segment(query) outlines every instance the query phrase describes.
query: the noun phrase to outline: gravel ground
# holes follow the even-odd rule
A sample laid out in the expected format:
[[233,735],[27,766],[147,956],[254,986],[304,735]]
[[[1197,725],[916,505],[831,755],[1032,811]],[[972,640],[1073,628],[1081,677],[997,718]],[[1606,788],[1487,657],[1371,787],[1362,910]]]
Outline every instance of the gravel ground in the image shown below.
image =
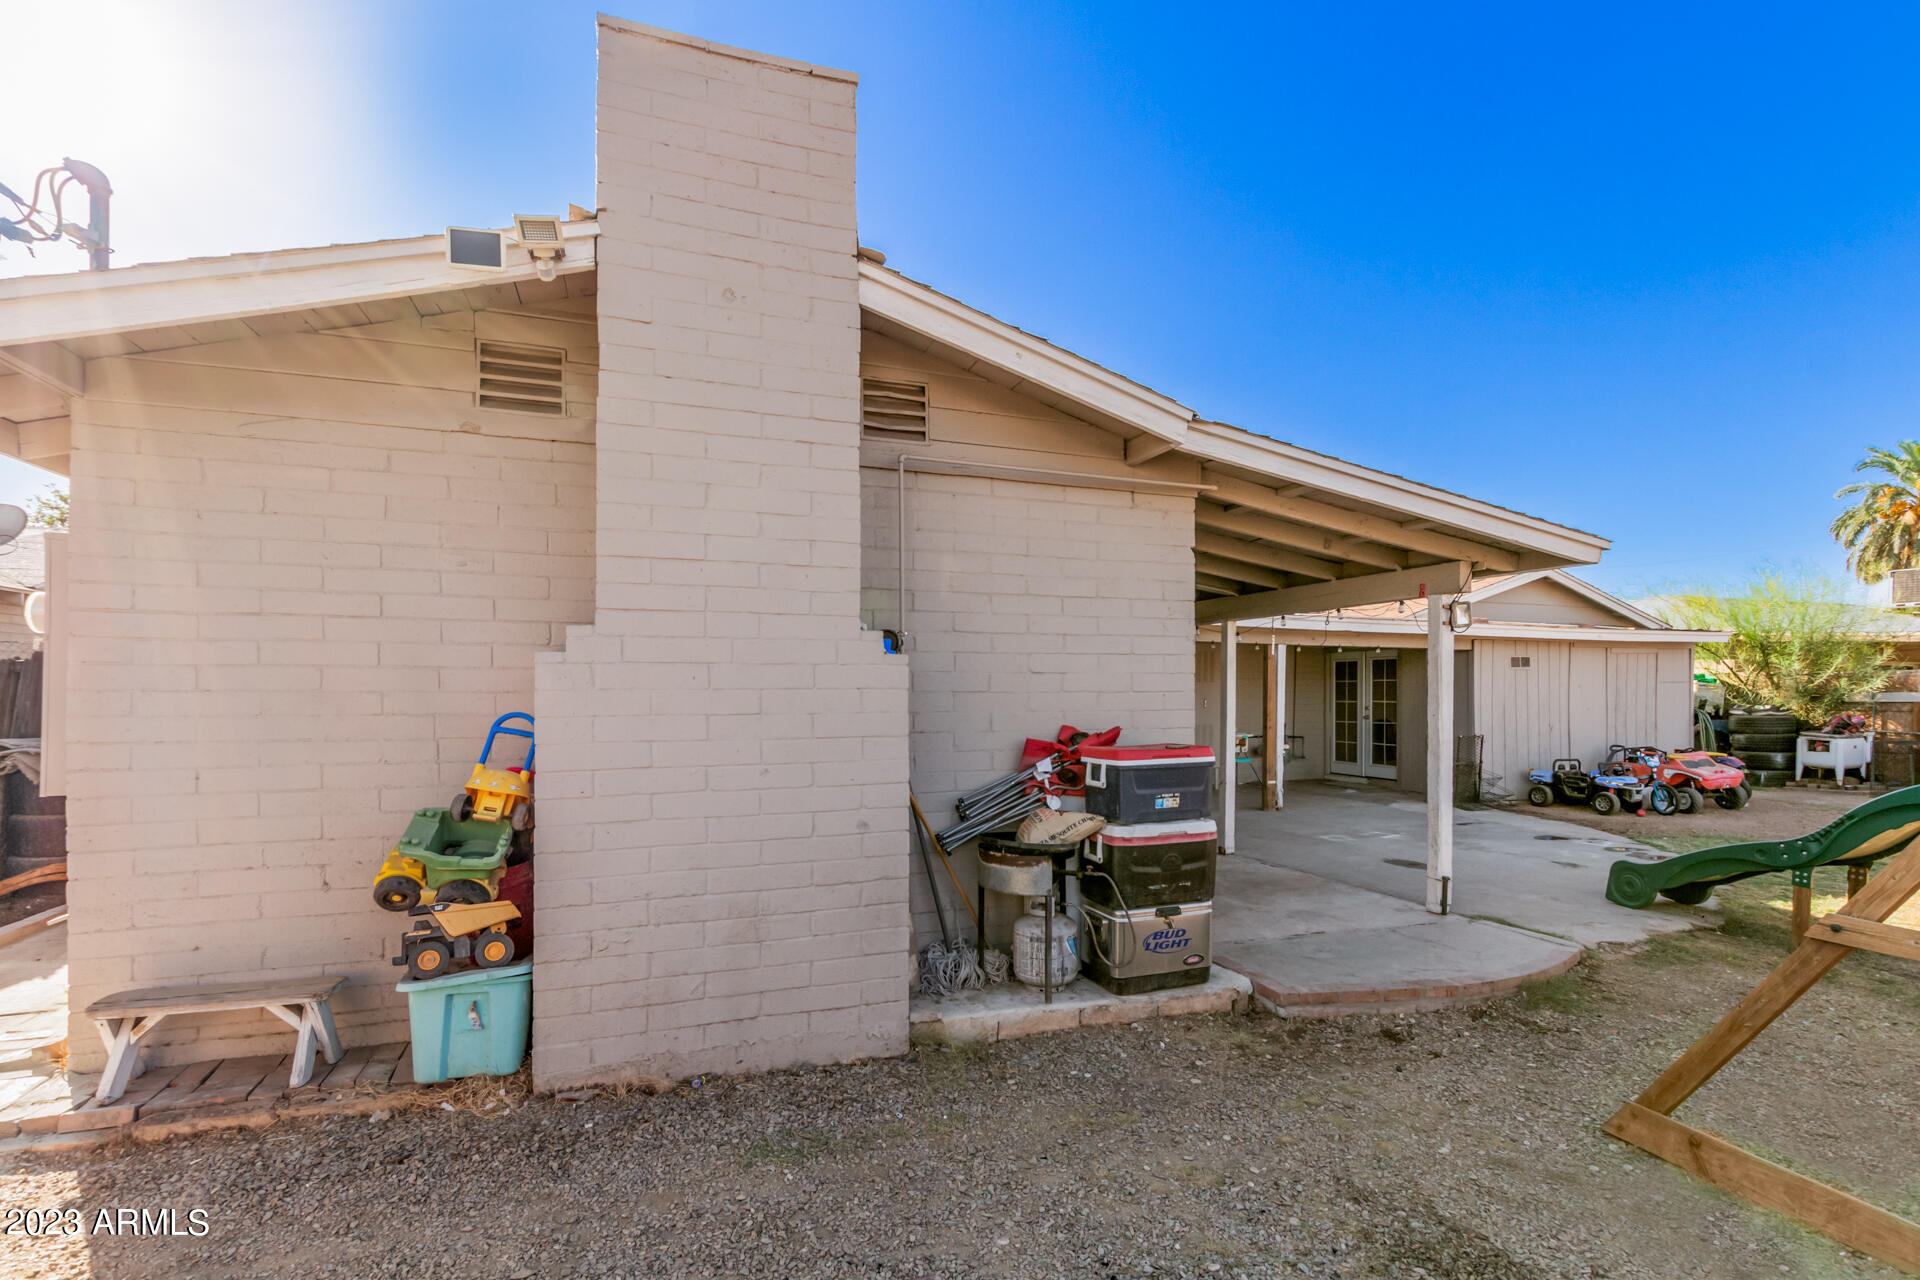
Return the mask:
[[[1168,1276],[1629,1277],[1892,1276],[1780,1218],[1748,1208],[1601,1134],[1598,1127],[1785,951],[1779,887],[1750,882],[1725,894],[1724,928],[1612,953],[1501,1004],[1406,1018],[1287,1022],[1260,1015],[1169,1020],[856,1065],[703,1082],[659,1097],[633,1096],[316,1121],[86,1153],[22,1158],[0,1169],[0,1227],[9,1208],[146,1209],[206,1210],[205,1236],[0,1236],[4,1277],[477,1277],[835,1277]],[[1912,1071],[1920,998],[1896,961],[1853,958],[1682,1113],[1909,1216],[1920,1202],[1920,1082]]]

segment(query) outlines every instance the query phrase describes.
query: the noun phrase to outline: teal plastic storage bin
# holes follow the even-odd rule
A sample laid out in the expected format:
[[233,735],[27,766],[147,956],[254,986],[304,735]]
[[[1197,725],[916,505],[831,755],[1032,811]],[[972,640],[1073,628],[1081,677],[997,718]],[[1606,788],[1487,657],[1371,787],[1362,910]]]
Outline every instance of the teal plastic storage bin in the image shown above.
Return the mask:
[[402,981],[395,989],[406,994],[409,1002],[414,1080],[427,1083],[478,1075],[511,1075],[520,1068],[529,1043],[532,961],[490,970],[476,969],[423,981]]

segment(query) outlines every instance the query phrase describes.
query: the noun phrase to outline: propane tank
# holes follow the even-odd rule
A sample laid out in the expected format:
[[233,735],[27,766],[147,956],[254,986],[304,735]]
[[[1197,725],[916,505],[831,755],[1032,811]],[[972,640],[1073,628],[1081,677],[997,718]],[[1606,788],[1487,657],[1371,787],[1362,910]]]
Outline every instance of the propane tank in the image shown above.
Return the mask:
[[1047,924],[1045,903],[1035,903],[1014,925],[1012,945],[1015,975],[1023,983],[1033,986],[1048,985],[1042,968],[1050,962],[1052,987],[1064,986],[1078,976],[1080,962],[1077,952],[1079,928],[1064,911],[1056,913],[1052,922],[1051,946],[1047,945]]

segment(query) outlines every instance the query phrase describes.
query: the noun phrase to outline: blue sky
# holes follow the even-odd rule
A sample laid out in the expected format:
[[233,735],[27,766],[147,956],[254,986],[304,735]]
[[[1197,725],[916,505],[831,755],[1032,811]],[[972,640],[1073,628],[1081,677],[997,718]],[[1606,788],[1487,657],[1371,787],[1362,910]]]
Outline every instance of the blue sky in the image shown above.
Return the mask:
[[[1165,5],[718,3],[651,3],[621,16],[861,72],[861,235],[904,271],[1235,424],[1611,536],[1616,548],[1588,577],[1610,589],[1740,577],[1761,564],[1841,568],[1824,528],[1863,448],[1914,434],[1920,374],[1920,103],[1912,88],[1920,11],[1910,7],[1250,6],[1169,17]],[[116,3],[80,1],[11,16],[0,178],[16,186],[63,153],[93,160],[116,180],[116,235],[125,261],[412,234],[592,201],[593,5]],[[60,56],[94,57],[107,90],[78,96]],[[39,265],[70,268],[78,256],[56,248]],[[0,274],[33,267],[9,253]],[[23,483],[0,473],[0,499]]]

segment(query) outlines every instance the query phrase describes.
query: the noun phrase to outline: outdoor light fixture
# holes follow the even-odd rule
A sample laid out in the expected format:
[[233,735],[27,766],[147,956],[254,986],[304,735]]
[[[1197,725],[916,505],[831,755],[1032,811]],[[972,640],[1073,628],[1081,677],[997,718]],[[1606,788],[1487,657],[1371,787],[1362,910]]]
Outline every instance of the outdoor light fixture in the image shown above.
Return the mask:
[[526,249],[533,260],[538,278],[549,283],[556,277],[555,263],[565,255],[562,231],[562,218],[548,215],[515,215],[515,235],[522,248]]
[[1469,602],[1464,595],[1455,598],[1446,605],[1446,619],[1449,629],[1457,633],[1468,631],[1473,623]]
[[505,269],[505,233],[497,230],[456,227],[449,226],[445,234],[446,261],[453,266],[477,270],[499,271]]

